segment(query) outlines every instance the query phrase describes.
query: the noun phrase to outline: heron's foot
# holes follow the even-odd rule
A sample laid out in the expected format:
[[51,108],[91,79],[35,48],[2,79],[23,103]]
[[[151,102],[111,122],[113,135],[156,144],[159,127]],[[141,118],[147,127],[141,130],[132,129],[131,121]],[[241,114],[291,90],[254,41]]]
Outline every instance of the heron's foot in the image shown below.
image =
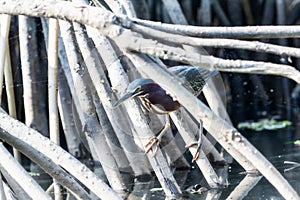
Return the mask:
[[153,146],[156,144],[155,150],[153,152],[154,155],[156,155],[159,145],[160,141],[157,137],[153,136],[153,138],[152,136],[146,145],[145,144],[146,149],[146,153],[147,153],[151,152],[149,151],[152,150]]
[[193,142],[195,143],[192,143],[186,146],[186,148],[190,148],[196,146],[196,152],[194,156],[193,157],[192,162],[194,162],[198,159],[200,154],[201,146],[202,143],[197,142]]

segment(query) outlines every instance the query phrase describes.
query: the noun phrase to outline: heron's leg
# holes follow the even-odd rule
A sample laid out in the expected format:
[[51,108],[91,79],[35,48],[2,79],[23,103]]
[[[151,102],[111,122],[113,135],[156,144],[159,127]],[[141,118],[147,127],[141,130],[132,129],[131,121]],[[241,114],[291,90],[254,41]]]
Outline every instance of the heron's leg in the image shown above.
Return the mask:
[[190,144],[186,146],[186,148],[190,148],[191,147],[196,146],[196,152],[194,156],[193,157],[192,162],[195,162],[199,157],[200,152],[202,144],[202,140],[203,128],[203,124],[202,120],[200,120],[199,127],[199,137],[198,141]]
[[151,150],[154,145],[155,143],[156,145],[156,147],[153,153],[155,154],[153,155],[155,155],[158,149],[159,145],[160,142],[162,137],[167,131],[170,127],[170,121],[169,114],[166,114],[166,122],[163,129],[161,130],[157,136],[155,136],[151,137],[147,144],[145,145],[146,147],[146,153],[147,153]]

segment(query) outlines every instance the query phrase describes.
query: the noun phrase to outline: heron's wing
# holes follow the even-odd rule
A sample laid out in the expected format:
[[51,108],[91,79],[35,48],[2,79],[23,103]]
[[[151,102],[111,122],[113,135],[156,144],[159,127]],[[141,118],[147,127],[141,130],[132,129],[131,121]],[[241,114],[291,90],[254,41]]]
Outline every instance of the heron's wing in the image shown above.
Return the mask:
[[168,69],[175,74],[183,80],[183,86],[185,87],[196,96],[198,96],[201,92],[207,80],[211,77],[217,74],[217,70],[212,70],[201,67],[195,66],[175,66]]

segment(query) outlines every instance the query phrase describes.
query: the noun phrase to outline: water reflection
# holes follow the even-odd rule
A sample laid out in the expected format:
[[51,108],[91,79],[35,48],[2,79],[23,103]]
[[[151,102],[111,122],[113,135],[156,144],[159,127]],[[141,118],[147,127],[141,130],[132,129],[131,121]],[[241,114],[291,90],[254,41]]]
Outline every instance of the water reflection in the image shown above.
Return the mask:
[[261,180],[262,176],[256,175],[246,175],[244,179],[239,183],[227,198],[228,199],[242,199],[247,196],[247,195],[258,183]]
[[[201,199],[199,200],[218,199],[222,200],[225,199],[284,199],[277,191],[266,179],[261,176],[254,173],[245,174],[243,168],[234,162],[229,166],[215,166],[216,171],[222,182],[226,187],[219,189],[209,189],[206,182],[203,178],[203,176],[196,165],[193,165],[191,171],[175,171],[175,176],[184,193],[182,199],[186,200]],[[296,116],[293,121],[293,125],[292,126],[274,131],[262,131],[258,132],[254,131],[244,131],[243,133],[256,148],[262,152],[270,161],[284,176],[296,191],[300,194],[300,147],[290,142],[300,139],[300,129],[299,116]],[[140,198],[135,198],[131,195],[129,199],[154,199],[152,200],[168,199],[156,180],[151,179],[145,186],[145,182],[137,184],[143,184],[143,187],[135,184],[132,194]],[[199,192],[195,191],[198,187]],[[190,189],[196,189],[193,191]]]

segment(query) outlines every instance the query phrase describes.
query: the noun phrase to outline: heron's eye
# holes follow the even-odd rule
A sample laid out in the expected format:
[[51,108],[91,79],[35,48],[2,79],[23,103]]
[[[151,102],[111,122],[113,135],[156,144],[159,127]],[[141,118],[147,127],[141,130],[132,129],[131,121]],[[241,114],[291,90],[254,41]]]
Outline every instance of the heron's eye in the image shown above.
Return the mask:
[[136,87],[134,91],[137,92],[141,90],[141,86],[140,85]]

